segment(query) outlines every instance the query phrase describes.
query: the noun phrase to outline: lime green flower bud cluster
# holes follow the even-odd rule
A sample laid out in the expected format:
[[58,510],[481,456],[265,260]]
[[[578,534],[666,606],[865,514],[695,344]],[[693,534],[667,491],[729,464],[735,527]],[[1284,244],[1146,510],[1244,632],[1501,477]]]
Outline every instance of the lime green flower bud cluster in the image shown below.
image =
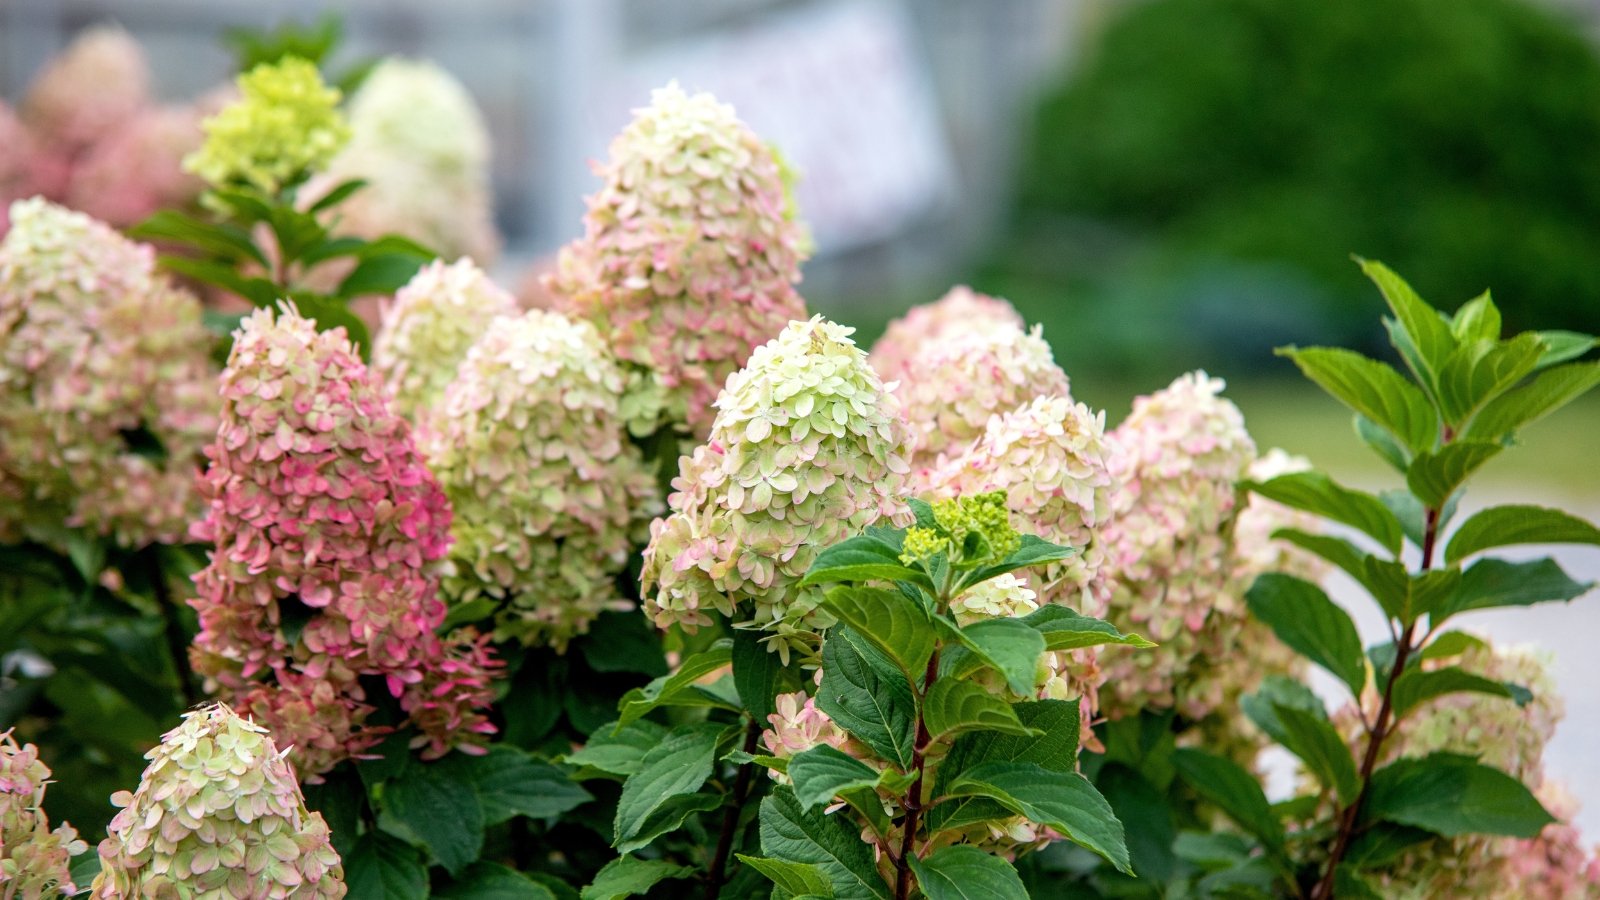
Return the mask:
[[833,623],[819,608],[821,588],[795,588],[818,551],[882,519],[909,525],[910,511],[905,502],[907,432],[896,402],[849,337],[853,330],[818,317],[792,323],[776,338],[756,350],[745,368],[731,376],[719,398],[709,441],[684,460],[670,500],[671,516],[653,523],[642,576],[648,614],[662,627],[679,624],[692,628],[711,623],[712,610],[773,633],[768,645],[779,652],[814,649],[815,631]]
[[185,159],[185,167],[218,188],[250,186],[273,195],[326,165],[342,149],[351,132],[338,109],[342,93],[324,83],[315,65],[302,59],[290,57],[277,62],[259,65],[237,79],[241,98],[201,124],[207,138],[200,149]]
[[454,508],[452,560],[457,571],[442,582],[453,603],[488,596],[505,601],[496,618],[496,637],[563,647],[604,609],[629,606],[616,581],[646,523],[660,508],[657,486],[637,448],[626,440],[620,409],[626,376],[592,324],[547,311],[532,310],[520,316],[497,319],[469,351],[424,437],[424,452]]
[[1000,562],[1020,547],[1021,537],[1011,523],[1005,490],[941,500],[932,504],[935,526],[908,528],[901,559],[908,564],[925,561],[942,552],[952,565],[973,568]]
[[130,898],[229,897],[268,900],[335,900],[346,895],[342,865],[321,814],[308,811],[290,765],[264,729],[238,716],[225,705],[216,704],[191,712],[146,755],[150,762],[135,793],[118,792],[111,801],[122,809],[110,823],[108,838],[98,846],[102,867],[90,894],[97,900]]
[[64,823],[52,830],[42,806],[51,771],[40,759],[35,745],[19,745],[10,731],[0,732],[0,898],[23,900],[74,894],[78,891],[71,879],[69,867],[71,857],[84,853],[88,848],[70,825]]
[[391,407],[415,424],[421,424],[439,403],[471,346],[487,329],[494,317],[516,315],[516,299],[497,285],[471,260],[464,258],[451,265],[437,260],[422,268],[395,296],[393,302],[382,310],[382,326],[373,343],[372,366],[382,377],[391,394]]

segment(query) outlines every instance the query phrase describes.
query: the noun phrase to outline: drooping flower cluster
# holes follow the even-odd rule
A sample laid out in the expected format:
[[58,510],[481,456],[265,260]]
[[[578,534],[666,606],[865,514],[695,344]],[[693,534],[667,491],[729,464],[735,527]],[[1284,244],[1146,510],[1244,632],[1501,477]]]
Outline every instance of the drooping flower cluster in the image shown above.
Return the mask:
[[135,792],[118,791],[111,801],[120,808],[99,848],[102,869],[89,894],[98,900],[191,896],[307,900],[336,900],[346,895],[343,866],[321,813],[308,811],[291,766],[266,730],[240,717],[225,705],[215,704],[186,713],[182,724],[163,736],[162,743],[145,755],[150,761]]
[[1238,505],[1236,486],[1256,454],[1238,408],[1220,396],[1224,383],[1197,372],[1183,375],[1161,392],[1134,400],[1133,412],[1113,433],[1112,475],[1118,484],[1114,514],[1105,536],[1114,583],[1108,618],[1120,628],[1137,630],[1161,646],[1157,651],[1109,658],[1102,710],[1113,719],[1147,708],[1177,708],[1183,716],[1198,722],[1218,708],[1224,686],[1206,670],[1234,651],[1247,614],[1230,536]]
[[496,638],[551,644],[560,650],[604,609],[628,605],[618,590],[617,577],[626,567],[633,541],[660,506],[656,485],[637,448],[626,440],[620,405],[626,377],[592,325],[551,312],[532,310],[519,316],[496,319],[468,353],[426,433],[425,453],[455,509],[454,574],[445,579],[446,594],[454,601],[467,602],[483,594],[504,601],[496,616]]
[[[1427,671],[1456,665],[1469,673],[1526,688],[1533,696],[1523,707],[1508,698],[1481,693],[1457,692],[1430,699],[1400,720],[1381,749],[1381,762],[1445,751],[1477,757],[1481,763],[1505,771],[1539,793],[1544,784],[1543,752],[1563,714],[1564,705],[1548,670],[1548,656],[1526,647],[1497,648],[1485,643],[1470,647],[1457,657],[1425,660],[1420,664]],[[1526,870],[1539,864],[1538,854],[1547,854],[1563,835],[1547,832],[1529,841],[1480,835],[1432,839],[1368,878],[1387,896],[1410,898],[1440,897],[1489,898],[1535,896],[1517,889]],[[1336,713],[1335,721],[1355,748],[1365,748],[1365,733],[1353,706]],[[1572,879],[1578,897],[1593,884],[1574,871],[1563,876]],[[1362,698],[1368,720],[1376,713],[1377,696]]]
[[905,503],[906,431],[896,404],[848,336],[853,330],[819,318],[792,323],[776,338],[754,351],[747,367],[731,376],[716,404],[718,410],[709,441],[684,459],[670,499],[671,516],[653,522],[642,575],[647,611],[660,627],[708,625],[713,609],[743,624],[772,632],[768,645],[786,657],[791,647],[807,655],[814,650],[814,631],[832,622],[818,607],[822,593],[817,587],[794,588],[820,549],[856,533],[881,518],[908,525],[911,513]]
[[341,93],[324,83],[315,65],[297,57],[287,57],[275,63],[262,63],[237,79],[241,97],[201,124],[206,136],[201,148],[184,160],[185,167],[218,188],[248,185],[272,195],[299,177],[323,167],[341,150],[349,136],[349,128],[338,109]]
[[391,407],[418,426],[437,407],[472,344],[485,332],[494,318],[516,314],[516,299],[493,282],[471,259],[464,258],[451,265],[437,260],[423,267],[382,310],[382,325],[372,345],[372,367],[380,374],[391,393]]
[[706,434],[714,415],[712,404],[727,377],[743,365],[753,349],[805,314],[803,301],[794,289],[807,242],[786,197],[783,171],[778,157],[725,106],[706,93],[689,96],[675,85],[659,90],[611,146],[610,162],[600,169],[604,186],[589,200],[585,235],[564,249],[551,285],[576,314],[593,320],[621,360],[647,369],[663,395],[667,420],[700,438]]
[[920,362],[925,348],[967,335],[997,331],[1024,331],[1027,325],[1013,306],[1005,300],[978,293],[965,286],[955,286],[936,302],[913,307],[905,316],[891,321],[871,349],[870,358],[872,365],[886,381],[901,380],[913,373],[924,375],[928,371]]
[[500,240],[495,229],[489,175],[489,135],[482,115],[463,86],[450,74],[433,63],[392,58],[384,60],[371,71],[349,102],[350,141],[318,181],[330,187],[356,177],[368,183],[339,207],[343,231],[372,240],[393,232],[410,238],[449,258],[468,256],[487,266],[498,256]]
[[471,745],[492,729],[484,718],[491,671],[482,644],[468,633],[443,641],[435,633],[447,613],[438,593],[436,563],[449,549],[450,510],[445,497],[413,446],[409,425],[388,408],[384,389],[362,363],[342,330],[318,333],[314,324],[287,305],[280,313],[260,309],[243,322],[221,382],[223,414],[204,482],[211,506],[194,537],[215,543],[210,565],[195,577],[201,631],[195,642],[195,668],[237,699],[239,706],[295,747],[294,762],[304,777],[315,777],[348,755],[358,754],[381,738],[383,730],[364,723],[371,709],[359,680],[364,675],[380,676],[415,725],[429,729],[416,739],[428,756]]
[[63,522],[113,536],[126,547],[179,540],[203,505],[195,484],[203,446],[216,429],[215,373],[198,301],[155,273],[153,249],[127,240],[102,223],[39,199],[12,204],[13,229],[0,244],[0,531],[22,532],[44,542]]
[[71,825],[64,823],[52,829],[42,806],[51,771],[39,758],[38,750],[33,744],[19,745],[9,730],[0,733],[0,896],[27,900],[77,893],[69,872],[71,857],[84,853],[88,848]]

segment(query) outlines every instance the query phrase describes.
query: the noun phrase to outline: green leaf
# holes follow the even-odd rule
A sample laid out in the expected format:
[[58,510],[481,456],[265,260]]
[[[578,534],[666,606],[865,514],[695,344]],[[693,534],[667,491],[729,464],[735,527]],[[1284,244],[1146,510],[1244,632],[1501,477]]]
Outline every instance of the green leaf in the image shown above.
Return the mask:
[[1487,403],[1516,384],[1533,370],[1545,347],[1535,334],[1525,333],[1507,341],[1475,341],[1459,345],[1442,371],[1439,384],[1439,398],[1447,423],[1459,427]]
[[1012,812],[1039,824],[1054,828],[1074,842],[1097,853],[1125,873],[1133,874],[1121,824],[1106,801],[1090,783],[1079,774],[1054,771],[1032,763],[1014,762],[986,762],[967,770],[942,789],[942,795],[953,797],[980,797],[993,800]]
[[[992,731],[973,731],[958,736],[937,772],[934,795],[941,796],[947,785],[967,771],[985,763],[998,762],[1032,763],[1054,772],[1072,772],[1076,771],[1079,736],[1079,704],[1075,701],[1042,700],[1015,704],[1011,707],[1023,725],[1034,733],[1027,735],[1003,734]],[[928,810],[927,817],[929,831],[936,831],[1003,816],[1005,809],[991,800],[967,799],[939,804]]]
[[934,649],[934,631],[922,606],[899,592],[870,587],[842,586],[830,589],[825,596],[823,606],[852,629],[854,634],[867,640],[899,667],[909,685],[920,685]]
[[451,767],[425,763],[410,766],[398,777],[388,782],[382,797],[385,810],[408,828],[452,875],[458,875],[479,856],[484,841],[485,815],[476,790]]
[[1231,760],[1192,748],[1181,748],[1175,751],[1172,758],[1180,776],[1194,791],[1213,803],[1248,832],[1259,838],[1270,848],[1277,850],[1283,847],[1285,837],[1282,824],[1273,814],[1270,804],[1256,778]]
[[1015,570],[1071,558],[1077,551],[1073,548],[1057,545],[1035,535],[1023,534],[1018,549],[1001,562],[969,572],[961,582],[963,587],[978,584]]
[[1366,276],[1377,285],[1421,362],[1423,370],[1416,373],[1424,383],[1436,383],[1438,375],[1455,348],[1455,339],[1448,324],[1438,311],[1422,300],[1402,278],[1380,262],[1356,258]]
[[232,225],[207,223],[181,212],[173,210],[160,210],[127,231],[129,236],[141,241],[170,241],[190,246],[212,256],[222,257],[236,264],[245,259],[252,260],[264,267],[269,267],[269,262],[244,229]]
[[900,559],[899,550],[874,535],[863,534],[834,545],[819,553],[799,585],[801,587],[828,582],[904,581],[916,583],[931,589],[932,585],[924,571],[905,565]]
[[832,630],[823,646],[822,660],[823,678],[816,695],[816,706],[842,727],[904,770],[912,767],[917,714],[914,695],[903,674],[849,626],[839,626]]
[[1354,866],[1348,863],[1341,863],[1334,870],[1334,896],[1351,900],[1383,900],[1382,896],[1362,877]]
[[1354,417],[1354,425],[1358,437],[1371,448],[1392,467],[1403,474],[1409,466],[1412,454],[1410,450],[1399,443],[1392,435],[1365,416],[1358,413]]
[[695,868],[660,860],[645,860],[630,856],[622,856],[606,864],[596,875],[593,883],[583,888],[580,895],[581,900],[618,900],[644,894],[662,880],[689,878],[696,874]]
[[1432,611],[1435,626],[1453,615],[1469,610],[1510,606],[1525,606],[1544,602],[1569,601],[1587,592],[1594,583],[1574,581],[1550,558],[1517,563],[1493,558],[1482,558],[1466,569],[1453,592]]
[[724,640],[685,659],[674,674],[654,679],[642,688],[635,688],[625,694],[619,704],[619,725],[625,726],[654,710],[662,707],[721,708],[736,712],[741,711],[730,702],[700,687],[697,683],[711,673],[730,665],[732,660],[731,642]]
[[429,895],[427,872],[416,849],[395,837],[379,831],[371,831],[358,838],[354,851],[343,860],[348,896],[365,900],[423,900]]
[[1083,615],[1065,607],[1052,604],[1040,608],[1019,620],[1040,633],[1045,639],[1045,650],[1057,651],[1112,644],[1144,649],[1158,646],[1137,634],[1123,634],[1107,621]]
[[[963,646],[972,653],[970,658],[1000,673],[1014,693],[1024,696],[1033,692],[1039,658],[1045,652],[1046,640],[1040,633],[1018,619],[982,619],[961,629]],[[956,654],[951,658],[958,661],[948,677],[958,677],[966,671],[978,667],[970,664],[963,665]]]
[[1463,304],[1454,315],[1451,322],[1451,332],[1458,342],[1467,342],[1479,340],[1490,341],[1497,341],[1500,337],[1502,329],[1502,316],[1493,301],[1489,290]]
[[341,182],[328,191],[320,198],[309,206],[308,211],[313,214],[319,213],[339,204],[361,189],[367,186],[368,182],[362,179],[350,179]]
[[858,828],[844,816],[827,816],[819,810],[805,810],[789,788],[780,786],[762,800],[759,815],[761,847],[764,856],[793,863],[816,866],[833,885],[833,895],[840,900],[888,900],[891,896],[888,886],[878,874],[871,847],[860,839]]
[[668,667],[662,651],[659,635],[646,619],[635,612],[602,612],[592,623],[588,633],[574,642],[590,669],[602,673],[620,672],[639,673],[653,678],[668,674]]
[[475,863],[468,867],[464,874],[450,884],[433,891],[431,896],[437,900],[556,900],[550,889],[536,882],[519,872],[500,864],[485,861]]
[[617,802],[614,845],[624,854],[638,847],[634,839],[639,836],[648,817],[670,798],[696,792],[711,775],[715,749],[725,728],[712,722],[678,727],[663,741],[644,756],[639,771],[627,779]]
[[1302,760],[1324,785],[1336,790],[1342,802],[1346,804],[1355,802],[1360,786],[1356,765],[1349,748],[1323,713],[1319,715],[1292,706],[1276,705],[1274,709],[1286,737],[1282,744]]
[[537,819],[553,818],[594,799],[590,793],[571,781],[567,774],[556,766],[536,761],[525,752],[503,744],[491,745],[486,755],[475,757],[456,753],[436,765],[446,765],[463,781],[471,784],[479,796],[486,825],[495,825],[519,815]]
[[1391,696],[1396,716],[1403,715],[1418,705],[1436,697],[1457,692],[1474,692],[1509,698],[1522,707],[1533,697],[1526,688],[1509,683],[1488,679],[1457,667],[1448,667],[1429,671],[1408,668],[1397,679]]
[[1288,355],[1307,377],[1344,404],[1390,433],[1402,445],[1415,452],[1431,449],[1439,436],[1437,415],[1424,393],[1390,366],[1348,350],[1333,348],[1279,348],[1278,355]]
[[1401,545],[1402,531],[1400,522],[1382,501],[1370,494],[1342,487],[1322,473],[1309,471],[1285,474],[1264,482],[1245,482],[1244,487],[1266,498],[1294,508],[1311,512],[1350,526],[1366,533],[1392,554],[1398,554]]
[[1482,649],[1488,646],[1481,638],[1466,632],[1450,631],[1439,635],[1430,642],[1420,652],[1420,660],[1435,660],[1454,657],[1474,648]]
[[324,332],[342,328],[364,358],[370,356],[370,336],[365,322],[350,309],[344,300],[323,295],[295,292],[292,298],[301,313],[316,322],[318,330]]
[[1464,756],[1446,753],[1436,753],[1420,758],[1403,758],[1374,772],[1361,813],[1364,822],[1386,821],[1425,829],[1441,835],[1485,834],[1532,838],[1554,820],[1523,783],[1509,775]]
[[682,829],[686,821],[695,815],[719,810],[724,804],[724,795],[707,792],[700,792],[669,797],[642,820],[635,835],[619,847],[620,852],[629,853],[646,846],[662,835]]
[[1473,439],[1500,442],[1510,439],[1519,430],[1553,412],[1600,384],[1600,362],[1566,364],[1542,372],[1527,383],[1508,392],[1487,404],[1468,425],[1464,435]]
[[806,808],[829,805],[842,792],[861,787],[875,787],[880,777],[879,771],[827,744],[820,744],[790,757],[787,773],[793,783],[796,799]]
[[1346,539],[1330,535],[1309,533],[1297,529],[1285,528],[1274,532],[1271,538],[1289,542],[1334,564],[1351,576],[1373,597],[1391,618],[1400,618],[1407,599],[1409,578],[1405,567],[1399,563],[1380,559],[1357,547]]
[[970,845],[956,845],[942,848],[921,859],[912,854],[909,863],[926,900],[1029,900],[1029,895],[1014,867],[1007,861]]
[[1409,578],[1409,595],[1404,620],[1409,621],[1421,615],[1433,615],[1445,604],[1449,602],[1459,587],[1462,576],[1459,570],[1452,567],[1425,571]]
[[1123,825],[1133,868],[1137,877],[1163,883],[1176,873],[1177,861],[1173,848],[1176,835],[1172,812],[1166,794],[1133,768],[1118,762],[1111,762],[1102,766],[1094,779],[1094,784],[1106,799]]
[[790,897],[809,896],[834,897],[833,885],[817,865],[798,863],[781,859],[736,854],[736,858],[742,863],[751,867],[773,882],[777,889]]
[[638,772],[645,755],[664,740],[668,733],[668,728],[647,720],[639,720],[624,726],[617,723],[597,729],[585,746],[566,755],[565,760],[568,764],[596,769],[610,774],[626,776]]
[[1600,528],[1583,519],[1560,510],[1530,505],[1507,505],[1485,509],[1466,520],[1452,537],[1445,551],[1445,562],[1453,563],[1467,556],[1490,548],[1522,544],[1583,544],[1600,545]]
[[1301,579],[1280,573],[1266,573],[1257,578],[1247,594],[1247,602],[1252,613],[1270,627],[1284,643],[1340,678],[1355,696],[1360,696],[1367,679],[1366,660],[1355,625],[1346,612],[1331,601],[1319,587]]
[[998,733],[1032,736],[1035,732],[1023,725],[1009,704],[974,683],[957,678],[942,678],[935,681],[924,699],[922,717],[933,742],[965,732],[977,730],[991,730]]
[[1430,832],[1408,826],[1385,823],[1376,823],[1357,834],[1351,842],[1346,857],[1348,863],[1361,869],[1371,869],[1385,866],[1400,858],[1402,854],[1421,843],[1434,839],[1434,835]]
[[1546,349],[1536,368],[1541,369],[1581,357],[1598,344],[1594,336],[1570,331],[1554,330],[1536,332],[1540,339],[1544,342]]
[[1407,486],[1428,508],[1441,509],[1467,478],[1504,448],[1501,444],[1467,440],[1447,444],[1436,453],[1426,452],[1418,454],[1407,471]]
[[[732,662],[734,683],[744,706],[758,722],[766,722],[775,711],[775,699],[779,694],[796,692],[802,688],[798,672],[784,665],[778,655],[769,651],[762,642],[762,633],[747,629],[738,629],[733,633]],[[630,618],[640,619],[636,614]]]
[[353,271],[340,282],[336,292],[340,297],[347,298],[369,295],[383,295],[392,294],[412,279],[420,268],[430,260],[430,256],[421,256],[408,252],[366,254]]
[[171,255],[163,255],[158,258],[161,268],[209,285],[221,288],[246,300],[256,307],[269,307],[282,297],[283,293],[277,285],[264,278],[242,276],[230,265],[212,260],[203,260]]

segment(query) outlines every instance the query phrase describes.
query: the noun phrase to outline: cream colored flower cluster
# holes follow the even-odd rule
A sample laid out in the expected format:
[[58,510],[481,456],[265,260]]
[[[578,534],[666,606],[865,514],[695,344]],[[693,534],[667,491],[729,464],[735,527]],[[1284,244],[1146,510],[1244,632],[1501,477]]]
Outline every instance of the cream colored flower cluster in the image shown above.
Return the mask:
[[786,196],[784,172],[775,153],[735,116],[733,109],[707,94],[688,95],[673,84],[658,91],[611,146],[610,161],[599,169],[605,184],[589,200],[585,234],[564,249],[549,284],[575,314],[592,320],[621,360],[646,370],[660,392],[667,422],[702,439],[716,414],[711,406],[728,377],[744,365],[752,350],[805,314],[804,302],[794,289],[808,242]]
[[74,894],[78,890],[70,876],[71,857],[84,853],[88,848],[71,825],[64,823],[53,829],[42,807],[52,771],[39,759],[38,748],[31,744],[19,745],[9,730],[0,733],[0,897],[28,900]]
[[456,603],[486,596],[502,601],[495,615],[495,637],[563,647],[606,608],[628,608],[617,582],[646,523],[659,509],[657,486],[638,449],[627,441],[620,408],[626,377],[591,324],[535,309],[519,316],[496,319],[467,354],[428,428],[423,451],[455,508],[453,574],[444,578],[445,593]]
[[204,505],[195,483],[204,446],[216,430],[216,374],[198,300],[156,273],[153,249],[127,240],[103,224],[38,198],[12,204],[13,229],[0,244],[0,537],[26,535],[50,544],[63,523],[114,537],[125,548],[180,540]]
[[904,525],[911,519],[905,492],[907,433],[894,400],[849,337],[853,330],[818,318],[791,323],[779,336],[756,350],[745,368],[731,376],[719,399],[709,441],[683,460],[669,503],[672,514],[653,523],[643,571],[646,608],[659,627],[708,625],[713,611],[769,633],[768,645],[786,657],[791,649],[814,653],[816,630],[833,623],[819,608],[821,589],[795,587],[819,551],[882,519]]
[[346,894],[342,864],[321,814],[308,811],[293,770],[264,728],[243,719],[225,705],[212,705],[185,714],[183,723],[171,731],[146,756],[150,761],[135,792],[118,792],[111,800],[119,808],[99,849],[102,869],[89,894],[98,900],[176,897],[230,897],[269,900],[336,900]]

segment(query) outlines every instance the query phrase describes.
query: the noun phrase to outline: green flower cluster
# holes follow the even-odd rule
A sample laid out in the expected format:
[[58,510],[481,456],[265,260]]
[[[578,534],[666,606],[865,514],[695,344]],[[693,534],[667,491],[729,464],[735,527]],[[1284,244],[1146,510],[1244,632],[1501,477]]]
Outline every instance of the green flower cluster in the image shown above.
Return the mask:
[[943,552],[952,565],[981,566],[996,563],[1011,555],[1020,545],[1021,537],[1011,524],[1004,490],[938,501],[933,504],[934,527],[913,527],[907,530],[901,558],[908,564],[921,562]]
[[275,63],[259,65],[237,79],[242,97],[202,123],[206,143],[183,161],[186,169],[197,174],[217,189],[249,185],[273,196],[304,179],[307,174],[326,165],[343,147],[351,132],[338,108],[342,93],[324,83],[315,65],[302,59],[290,57]]

